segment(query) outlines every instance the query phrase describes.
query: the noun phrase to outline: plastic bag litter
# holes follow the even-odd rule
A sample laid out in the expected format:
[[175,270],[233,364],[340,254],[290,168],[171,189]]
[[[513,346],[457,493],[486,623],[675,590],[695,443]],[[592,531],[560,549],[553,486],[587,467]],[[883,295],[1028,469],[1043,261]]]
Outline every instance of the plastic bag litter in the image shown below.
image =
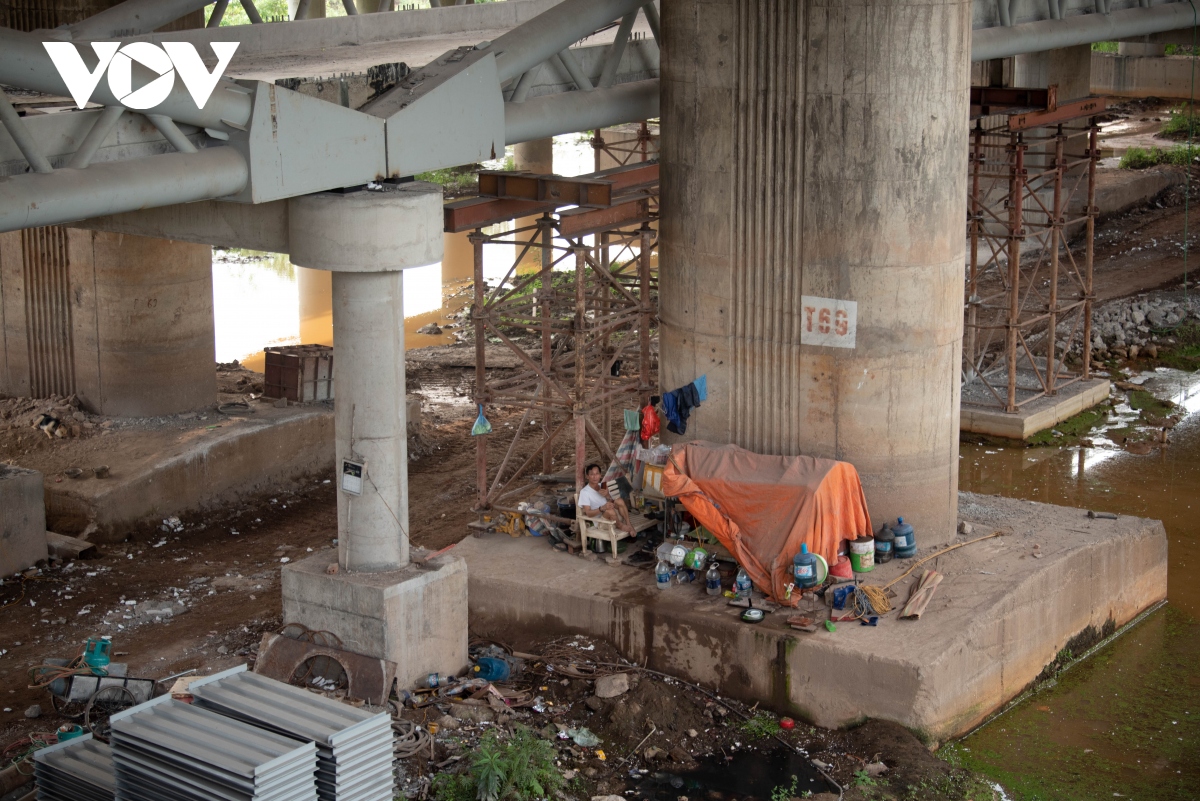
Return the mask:
[[586,728],[580,728],[578,729],[569,729],[565,732],[572,740],[577,745],[584,747],[595,747],[600,745],[602,741],[599,737]]
[[473,436],[490,434],[492,431],[492,427],[490,423],[485,417],[483,413],[483,407],[481,403],[479,406],[479,413],[471,431]]

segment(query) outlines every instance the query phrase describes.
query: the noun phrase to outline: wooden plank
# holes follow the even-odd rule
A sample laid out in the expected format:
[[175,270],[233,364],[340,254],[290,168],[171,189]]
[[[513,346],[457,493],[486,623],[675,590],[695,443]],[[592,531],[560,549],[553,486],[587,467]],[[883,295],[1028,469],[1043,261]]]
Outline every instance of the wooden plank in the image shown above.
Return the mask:
[[50,555],[61,560],[88,559],[97,556],[97,550],[94,544],[77,538],[59,534],[47,530],[46,535],[47,544]]

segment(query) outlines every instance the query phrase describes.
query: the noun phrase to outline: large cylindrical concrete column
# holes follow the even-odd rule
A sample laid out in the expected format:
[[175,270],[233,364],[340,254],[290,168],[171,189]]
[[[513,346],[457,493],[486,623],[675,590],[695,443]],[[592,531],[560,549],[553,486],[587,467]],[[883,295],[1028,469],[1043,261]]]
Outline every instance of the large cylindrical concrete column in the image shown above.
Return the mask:
[[[428,184],[406,184],[391,191],[311,195],[289,201],[289,221],[292,262],[303,267],[332,271],[335,403],[335,449],[339,483],[338,502],[339,565],[347,571],[385,571],[405,566],[409,559],[406,408],[402,269],[438,263],[442,256],[441,188]],[[340,480],[344,460],[364,464],[360,495],[345,491]]]
[[[759,452],[834,457],[854,464],[860,473],[875,525],[903,514],[924,533],[923,545],[952,537],[956,513],[971,5],[965,0],[930,3],[901,0],[836,3],[813,0],[676,0],[663,6],[662,203],[660,256],[661,382],[668,391],[707,374],[708,401],[693,413],[685,438],[732,442]],[[822,322],[820,307],[830,309],[830,323]]]

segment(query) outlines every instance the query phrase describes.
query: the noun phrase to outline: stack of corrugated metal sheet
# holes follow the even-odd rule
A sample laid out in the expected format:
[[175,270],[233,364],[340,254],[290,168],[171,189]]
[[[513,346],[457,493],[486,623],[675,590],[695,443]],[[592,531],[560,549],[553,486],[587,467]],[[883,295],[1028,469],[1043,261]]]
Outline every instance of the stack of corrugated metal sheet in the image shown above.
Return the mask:
[[111,718],[112,746],[118,799],[125,801],[316,801],[316,748],[311,742],[303,742],[165,697],[160,702],[151,702]]
[[278,733],[315,742],[317,749],[317,792],[322,801],[390,801],[394,798],[393,759],[393,733],[389,714],[385,712],[372,713],[251,672],[231,672],[191,684],[189,689],[197,705]]
[[110,747],[88,734],[42,749],[34,754],[34,772],[38,801],[113,801],[115,794],[114,766]]

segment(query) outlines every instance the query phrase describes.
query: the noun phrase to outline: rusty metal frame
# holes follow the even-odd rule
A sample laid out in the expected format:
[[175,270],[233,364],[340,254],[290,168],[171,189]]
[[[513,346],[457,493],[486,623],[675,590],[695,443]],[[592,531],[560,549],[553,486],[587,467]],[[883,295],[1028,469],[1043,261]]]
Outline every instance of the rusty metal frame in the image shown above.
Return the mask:
[[602,155],[607,155],[619,165],[627,165],[639,161],[644,162],[648,160],[651,146],[658,138],[658,134],[650,129],[648,121],[643,121],[640,125],[637,138],[619,143],[611,143],[604,139],[601,130],[595,130],[590,142],[595,154],[595,169],[598,173],[601,169]]
[[[497,468],[491,475],[488,468],[488,440],[496,435],[477,437],[477,510],[499,508],[504,498],[525,488],[513,484],[538,463],[542,473],[551,473],[554,447],[560,436],[573,435],[576,486],[581,488],[589,450],[604,460],[612,460],[611,410],[622,403],[644,405],[657,390],[658,380],[651,347],[651,330],[657,325],[656,276],[651,264],[657,244],[658,193],[656,164],[646,163],[601,172],[575,180],[578,185],[621,171],[627,178],[620,182],[623,202],[607,208],[542,209],[540,218],[512,230],[487,233],[480,224],[469,237],[474,251],[474,302],[472,307],[476,352],[476,402],[486,411],[498,406],[525,411]],[[499,284],[488,288],[484,280],[484,248],[501,245],[517,254]],[[516,355],[521,365],[510,375],[488,380],[486,342],[502,343]],[[537,338],[541,352],[528,352],[513,340],[514,332],[525,332]],[[517,445],[536,430],[534,451],[516,463]],[[475,219],[492,219],[479,202],[457,204]],[[554,284],[555,268],[574,266],[572,285]],[[447,231],[465,221],[447,210]],[[531,255],[538,254],[533,270],[528,270]],[[500,204],[512,201],[497,199],[486,202]]]
[[[1066,385],[1091,378],[1091,329],[1096,165],[1099,158],[1097,108],[1103,111],[1103,99],[1086,99],[1051,108],[976,119],[971,134],[968,226],[969,247],[964,317],[963,386],[979,381],[995,403],[963,402],[1000,408],[1010,413],[1038,398],[1054,395]],[[1082,345],[1079,365],[1068,368],[1066,357],[1076,343]],[[1038,247],[1022,254],[1022,242],[1035,241]],[[1073,250],[1070,240],[1076,236],[1082,239]],[[1034,127],[1033,120],[1053,123]]]

